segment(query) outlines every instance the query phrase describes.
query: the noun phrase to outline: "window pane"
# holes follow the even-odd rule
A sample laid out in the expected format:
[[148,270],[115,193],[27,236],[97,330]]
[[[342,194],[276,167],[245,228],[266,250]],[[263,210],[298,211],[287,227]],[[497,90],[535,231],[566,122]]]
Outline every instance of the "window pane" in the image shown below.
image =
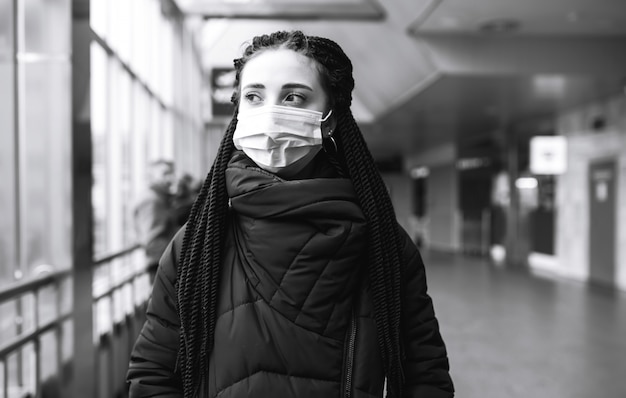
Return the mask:
[[163,125],[161,132],[161,138],[160,138],[163,143],[163,149],[162,147],[161,157],[168,159],[174,159],[175,146],[173,126],[174,121],[171,112],[167,110],[160,107],[162,125]]
[[116,23],[118,16],[118,2],[121,0],[104,0],[108,7],[107,10],[108,21],[106,33],[107,32],[106,40],[109,46],[116,52],[118,51],[117,45],[119,38],[119,31]]
[[164,157],[164,148],[166,144],[164,137],[164,132],[165,128],[163,111],[160,103],[153,97],[151,97],[151,127],[148,138],[151,142],[151,152],[150,160],[152,160]]
[[110,91],[108,99],[110,106],[109,121],[110,119],[110,127],[107,132],[107,151],[106,168],[107,190],[106,194],[107,200],[107,251],[112,252],[117,251],[122,249],[120,232],[121,228],[121,206],[119,193],[121,184],[119,177],[121,173],[121,167],[120,162],[122,154],[119,151],[120,143],[120,136],[123,114],[121,107],[121,99],[123,95],[121,88],[123,75],[125,72],[117,61],[109,63],[110,69]]
[[31,53],[54,54],[69,54],[71,50],[70,37],[71,22],[70,5],[70,0],[57,0],[53,1],[45,0],[23,0],[24,4],[25,17],[23,29],[25,40],[25,47],[24,51]]
[[20,210],[21,218],[23,256],[26,275],[32,275],[44,270],[51,266],[58,269],[71,267],[72,218],[71,205],[71,135],[67,133],[72,130],[71,119],[71,65],[66,62],[24,64],[24,98],[23,121],[24,131],[20,131],[21,160],[20,164],[21,206]]
[[131,64],[136,74],[143,78],[145,75],[146,49],[149,38],[146,32],[147,27],[146,20],[145,0],[136,0],[131,2],[133,9],[133,14],[132,18],[133,24],[133,28],[132,41],[133,39],[131,58]]
[[109,140],[107,168],[108,177],[110,180],[108,196],[110,202],[108,215],[109,227],[109,250],[117,251],[126,247],[129,243],[130,227],[128,206],[132,206],[129,201],[130,178],[128,174],[130,170],[129,147],[131,103],[131,82],[129,73],[117,63],[112,70],[111,94],[111,115],[112,127],[109,133]]
[[92,170],[94,181],[92,191],[92,200],[94,212],[94,251],[96,258],[106,252],[106,217],[107,213],[106,204],[106,150],[106,139],[109,126],[108,115],[108,58],[106,52],[97,44],[93,43],[91,47],[91,113],[93,161]]
[[6,189],[0,189],[0,207],[2,216],[0,216],[0,264],[4,264],[0,268],[0,286],[7,284],[13,280],[13,272],[17,266],[16,248],[17,243],[16,234],[16,221],[15,214],[16,210],[15,193],[15,146],[14,99],[13,78],[14,68],[12,63],[0,61],[0,142],[4,143],[0,147],[0,179]]
[[130,58],[132,39],[132,29],[131,31],[132,24],[130,12],[133,1],[124,0],[117,3],[118,11],[115,28],[119,31],[118,42],[117,46],[118,50],[118,55],[122,61],[128,63]]
[[132,143],[131,139],[132,135],[131,129],[134,106],[134,101],[132,87],[132,81],[128,73],[125,70],[120,80],[120,99],[119,103],[121,107],[120,111],[121,115],[120,126],[120,137],[118,150],[120,154],[119,162],[120,168],[118,178],[120,182],[120,190],[119,195],[120,199],[122,220],[121,221],[121,230],[118,231],[121,238],[121,243],[124,248],[129,247],[134,238],[132,212],[132,198],[131,155],[132,151],[131,147]]
[[0,0],[0,62],[8,62],[12,56],[13,52],[12,50],[13,44],[13,10],[12,6],[13,2],[8,0]]
[[[162,85],[162,101],[168,106],[173,106],[173,80],[174,76],[173,67],[173,62],[161,62],[163,67],[161,83]],[[173,22],[164,19],[163,24],[162,41],[160,55],[163,60],[173,60],[173,55],[172,51],[174,36],[174,32]]]
[[132,197],[138,199],[140,194],[147,188],[145,173],[148,156],[147,151],[146,139],[148,128],[148,96],[143,86],[134,80],[133,89],[133,108],[132,131],[131,137],[132,141],[133,181],[131,185],[133,192]]
[[106,40],[107,34],[108,12],[107,4],[107,0],[90,0],[90,25],[92,29],[97,35]]

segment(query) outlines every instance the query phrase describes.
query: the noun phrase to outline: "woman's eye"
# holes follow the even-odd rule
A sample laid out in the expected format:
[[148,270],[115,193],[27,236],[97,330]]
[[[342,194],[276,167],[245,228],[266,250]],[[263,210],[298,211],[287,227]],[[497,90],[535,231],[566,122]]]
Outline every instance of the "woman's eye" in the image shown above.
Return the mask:
[[263,101],[260,95],[254,92],[249,92],[244,94],[244,97],[248,103],[253,104],[257,104]]
[[305,102],[306,98],[303,94],[294,92],[286,95],[284,102],[290,105],[299,105]]

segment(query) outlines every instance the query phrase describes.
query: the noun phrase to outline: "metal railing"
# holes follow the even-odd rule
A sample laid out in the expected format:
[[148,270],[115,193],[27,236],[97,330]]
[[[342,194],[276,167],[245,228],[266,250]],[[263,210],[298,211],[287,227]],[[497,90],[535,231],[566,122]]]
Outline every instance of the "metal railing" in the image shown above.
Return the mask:
[[[42,385],[48,373],[60,373],[63,365],[63,348],[67,338],[64,325],[71,317],[71,307],[62,292],[72,290],[62,288],[62,285],[70,282],[70,270],[51,273],[33,280],[20,282],[2,290],[0,294],[0,303],[2,315],[1,342],[0,346],[1,386],[2,396],[6,398],[34,396],[34,392],[42,390]],[[50,340],[54,343],[49,346],[42,344]]]
[[[73,305],[71,294],[72,270],[63,270],[11,285],[0,291],[0,384],[0,398],[55,397],[69,397],[67,389],[63,382],[66,378],[66,366],[72,362],[72,332]],[[125,374],[131,349],[143,323],[145,305],[150,293],[149,277],[144,267],[136,264],[143,264],[143,253],[135,245],[117,253],[102,257],[94,262],[93,292],[94,344],[96,350],[95,373],[97,398],[125,397],[126,391]]]
[[[94,342],[97,348],[96,367],[97,398],[125,397],[128,393],[125,378],[132,347],[144,321],[145,308],[151,289],[149,276],[144,266],[145,262],[142,251],[138,251],[139,246],[134,246],[121,252],[102,258],[95,262],[95,269],[94,280],[100,283],[94,283],[94,290],[93,294],[95,326],[94,331]],[[141,267],[135,266],[142,263]]]

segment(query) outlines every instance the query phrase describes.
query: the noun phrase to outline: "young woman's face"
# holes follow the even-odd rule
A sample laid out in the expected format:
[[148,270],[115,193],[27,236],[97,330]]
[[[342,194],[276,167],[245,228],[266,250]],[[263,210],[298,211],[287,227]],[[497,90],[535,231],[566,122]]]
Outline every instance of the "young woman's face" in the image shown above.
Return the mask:
[[242,71],[240,78],[240,96],[239,109],[242,111],[266,105],[277,105],[294,107],[322,112],[325,115],[328,111],[328,103],[327,96],[321,84],[319,73],[315,66],[315,61],[303,55],[288,49],[280,49],[276,50],[266,50],[248,61]]

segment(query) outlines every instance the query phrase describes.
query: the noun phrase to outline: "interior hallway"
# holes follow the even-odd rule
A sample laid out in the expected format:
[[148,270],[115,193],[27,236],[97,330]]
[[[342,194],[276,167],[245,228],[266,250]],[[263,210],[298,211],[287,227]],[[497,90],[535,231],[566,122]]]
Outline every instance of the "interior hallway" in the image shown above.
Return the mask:
[[626,294],[593,287],[567,280],[532,276],[526,271],[494,267],[485,260],[460,255],[436,253],[424,251],[423,255],[427,270],[429,289],[449,352],[452,373],[458,398],[609,398],[626,397]]

